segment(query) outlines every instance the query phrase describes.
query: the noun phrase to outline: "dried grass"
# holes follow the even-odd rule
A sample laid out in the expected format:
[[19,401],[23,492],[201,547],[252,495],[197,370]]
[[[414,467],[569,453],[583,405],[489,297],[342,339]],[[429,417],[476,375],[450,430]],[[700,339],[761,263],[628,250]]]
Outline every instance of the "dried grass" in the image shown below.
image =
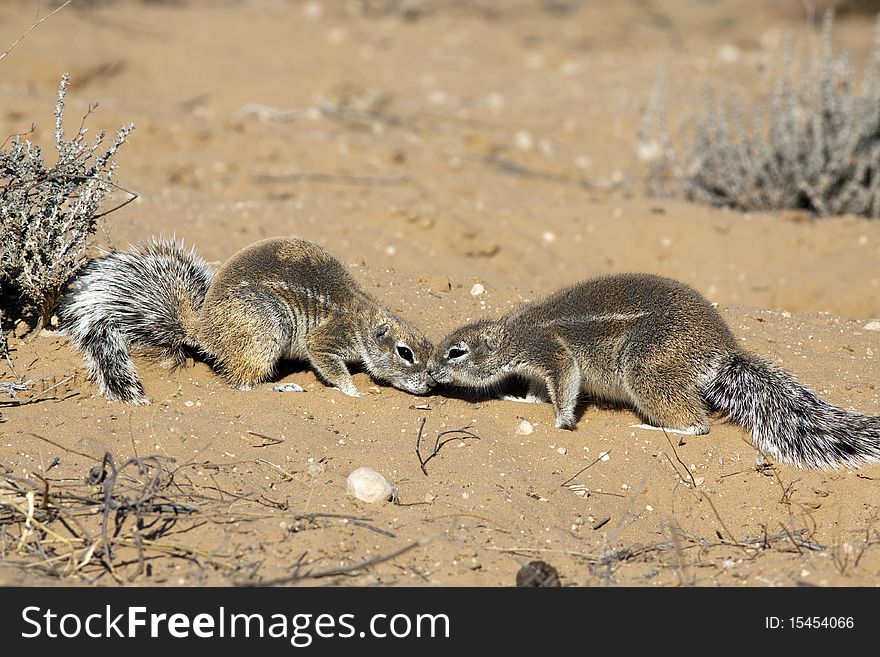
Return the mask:
[[720,103],[710,90],[704,111],[678,141],[670,138],[663,110],[654,112],[647,128],[657,136],[642,135],[643,160],[657,155],[648,176],[649,189],[653,194],[681,196],[688,200],[745,211],[774,211],[797,208],[822,216],[849,214],[880,217],[880,20],[875,43],[860,84],[856,82],[849,55],[834,56],[831,46],[833,15],[829,12],[824,19],[820,51],[815,61],[804,66],[799,76],[795,73],[789,48],[781,75],[772,94],[748,113],[735,95]]

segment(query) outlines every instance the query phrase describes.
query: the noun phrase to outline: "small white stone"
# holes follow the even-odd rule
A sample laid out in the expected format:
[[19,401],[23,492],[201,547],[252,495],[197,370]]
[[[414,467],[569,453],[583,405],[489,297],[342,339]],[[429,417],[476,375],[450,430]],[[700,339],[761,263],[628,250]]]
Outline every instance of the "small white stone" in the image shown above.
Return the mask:
[[310,458],[310,462],[307,471],[309,476],[315,477],[320,475],[324,473],[326,468],[325,464],[321,462],[312,460]]
[[514,140],[517,147],[518,148],[523,151],[531,151],[534,147],[534,139],[530,133],[526,131],[519,131],[514,135]]
[[517,435],[528,435],[532,434],[534,430],[534,426],[530,422],[526,420],[522,420],[517,427],[516,432]]
[[303,7],[303,12],[305,17],[310,20],[316,20],[320,19],[323,13],[323,8],[319,2],[309,1]]
[[485,291],[485,287],[481,283],[477,283],[473,285],[469,293],[473,296],[477,296],[482,295]]
[[645,509],[650,512],[654,511],[653,510],[653,507],[650,505],[646,505]]
[[347,479],[346,484],[347,492],[354,497],[365,502],[371,503],[391,500],[394,495],[394,488],[382,475],[368,467],[361,467],[352,472]]
[[736,63],[741,57],[741,52],[739,48],[731,44],[726,44],[719,47],[718,54],[720,60],[725,63]]
[[505,104],[505,100],[504,96],[498,93],[490,93],[486,98],[486,102],[488,106],[494,110],[499,110],[503,108]]
[[880,321],[872,321],[863,326],[863,330],[880,331]]
[[194,402],[190,401],[183,402],[185,407],[190,408],[194,406]]
[[565,455],[567,453],[567,449],[564,447],[561,447],[557,448],[556,452],[561,455]]
[[551,231],[545,231],[542,235],[543,241],[549,244],[556,240],[556,234]]
[[628,490],[629,488],[628,484],[624,483],[621,485],[621,489],[624,490]]
[[663,152],[661,144],[655,140],[650,140],[646,141],[640,141],[637,146],[637,156],[640,161],[647,162],[651,162],[659,160],[662,156]]
[[602,461],[606,461],[610,460],[610,456],[607,451],[605,451],[600,453],[600,460]]
[[705,480],[704,477],[699,476],[701,477],[695,477],[694,481],[697,486],[699,486],[703,484]]

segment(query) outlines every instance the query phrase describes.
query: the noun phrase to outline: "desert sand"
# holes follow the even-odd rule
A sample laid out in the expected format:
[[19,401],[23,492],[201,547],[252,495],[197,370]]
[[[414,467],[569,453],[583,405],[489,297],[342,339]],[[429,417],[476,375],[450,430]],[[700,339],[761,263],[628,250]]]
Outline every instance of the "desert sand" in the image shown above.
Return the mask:
[[[137,128],[119,154],[118,183],[139,195],[137,201],[108,216],[95,239],[94,255],[158,234],[178,236],[215,265],[259,237],[290,234],[318,241],[336,253],[375,296],[437,341],[459,323],[495,315],[581,279],[612,272],[646,271],[682,279],[712,299],[747,348],[774,361],[833,404],[880,415],[880,332],[867,328],[880,317],[880,222],[852,216],[818,219],[799,212],[745,214],[646,194],[644,164],[637,156],[638,133],[658,78],[665,73],[669,117],[677,123],[701,110],[706,84],[755,100],[773,86],[789,37],[799,57],[815,55],[819,29],[798,3],[689,1],[586,3],[492,2],[412,2],[409,11],[374,2],[139,2],[134,0],[70,5],[33,31],[0,65],[0,133],[24,132],[35,122],[33,140],[51,152],[55,93],[62,72],[70,72],[66,129],[75,132],[90,103],[99,103],[85,124],[93,132],[133,121]],[[66,338],[51,329],[35,337],[23,321],[9,335],[15,369],[40,390],[61,382],[43,402],[1,409],[0,468],[19,477],[80,484],[107,451],[117,460],[158,455],[199,512],[181,516],[156,540],[176,547],[140,563],[134,548],[120,550],[114,573],[95,557],[76,570],[17,547],[19,524],[0,526],[0,584],[211,585],[266,582],[299,573],[303,584],[438,586],[512,586],[520,566],[539,558],[557,567],[563,586],[880,585],[879,465],[833,471],[802,470],[761,457],[744,430],[715,418],[709,435],[682,438],[630,427],[641,420],[631,411],[585,404],[576,431],[556,430],[551,407],[460,395],[411,396],[356,374],[364,398],[347,398],[293,363],[277,379],[303,385],[305,394],[232,390],[202,361],[171,371],[140,357],[136,363],[152,405],[132,408],[100,397]],[[400,503],[364,504],[345,494],[346,476],[358,466],[373,467],[396,485]],[[871,17],[840,16],[834,45],[863,63],[874,40]],[[0,44],[10,44],[33,21],[33,2],[0,5]],[[415,449],[423,419],[421,453],[427,456],[441,431],[465,428],[479,439],[456,433],[422,469]],[[414,543],[408,552],[374,565],[315,580],[306,577],[392,553]],[[81,516],[82,536],[99,536],[98,517]]]

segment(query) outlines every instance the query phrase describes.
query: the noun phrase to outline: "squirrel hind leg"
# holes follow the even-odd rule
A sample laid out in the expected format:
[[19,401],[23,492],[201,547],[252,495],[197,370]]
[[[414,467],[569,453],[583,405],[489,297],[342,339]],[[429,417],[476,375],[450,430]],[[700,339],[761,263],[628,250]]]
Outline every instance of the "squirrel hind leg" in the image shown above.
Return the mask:
[[291,341],[291,332],[288,322],[280,317],[270,300],[250,299],[220,304],[217,312],[205,315],[201,329],[201,346],[211,357],[217,370],[234,387],[247,390],[272,378],[278,362],[287,351]]
[[226,348],[216,360],[219,371],[233,387],[243,390],[253,389],[256,385],[271,379],[275,372],[276,365],[284,348],[273,343],[266,335],[261,336],[248,336],[239,341],[229,341]]
[[652,384],[635,389],[630,388],[631,401],[636,411],[646,420],[648,424],[632,425],[639,428],[660,430],[685,435],[703,435],[709,433],[709,424],[707,410],[696,390],[689,390],[685,387],[658,385],[654,381]]

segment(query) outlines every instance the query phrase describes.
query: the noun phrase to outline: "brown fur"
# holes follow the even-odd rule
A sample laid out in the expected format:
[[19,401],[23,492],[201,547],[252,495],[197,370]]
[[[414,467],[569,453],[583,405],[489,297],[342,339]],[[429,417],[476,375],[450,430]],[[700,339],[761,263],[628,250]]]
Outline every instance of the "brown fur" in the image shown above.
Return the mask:
[[[345,363],[360,363],[374,377],[415,394],[427,393],[429,380],[424,368],[432,346],[416,328],[391,313],[365,292],[342,264],[327,250],[315,243],[296,238],[275,237],[259,241],[234,254],[219,269],[207,293],[201,314],[198,337],[202,349],[214,358],[218,370],[235,386],[247,388],[271,378],[279,361],[286,358],[307,360],[325,381],[349,395],[359,395]],[[400,355],[408,352],[412,355],[412,363]]]
[[714,307],[695,290],[677,281],[647,274],[623,274],[586,281],[560,291],[543,300],[524,305],[498,320],[479,322],[456,329],[438,345],[427,368],[436,382],[484,388],[498,385],[513,375],[528,379],[530,402],[547,396],[555,407],[557,427],[571,429],[576,425],[575,408],[582,391],[597,399],[629,404],[651,424],[693,433],[708,432],[707,410],[701,392],[704,382],[725,355],[738,349],[736,340]]

